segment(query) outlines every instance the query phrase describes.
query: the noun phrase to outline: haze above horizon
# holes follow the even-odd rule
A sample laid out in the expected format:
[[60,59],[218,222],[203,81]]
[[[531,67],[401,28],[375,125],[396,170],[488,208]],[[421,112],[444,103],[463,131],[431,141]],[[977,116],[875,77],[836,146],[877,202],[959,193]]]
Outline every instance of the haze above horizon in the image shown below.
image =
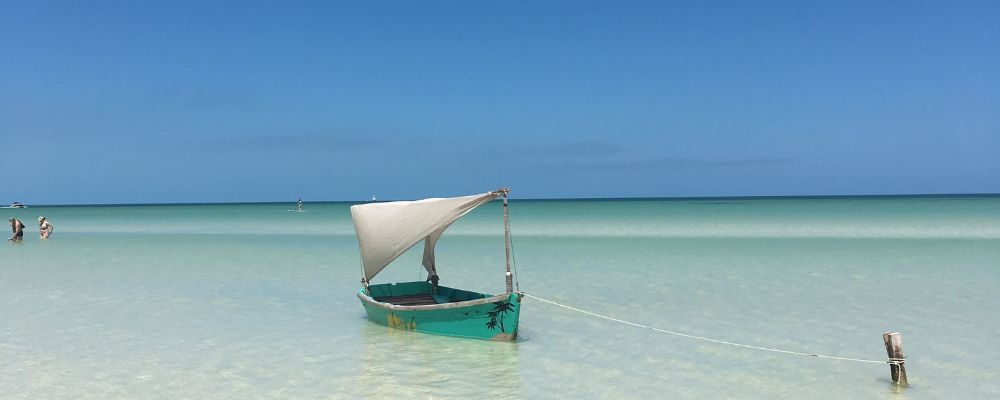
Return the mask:
[[455,196],[510,186],[516,198],[607,198],[999,193],[1000,186],[1000,3],[991,1],[866,3],[738,2],[508,2],[500,3],[430,2],[251,4],[243,2],[55,2],[0,2],[0,169],[0,203],[53,204],[197,203],[351,200]]

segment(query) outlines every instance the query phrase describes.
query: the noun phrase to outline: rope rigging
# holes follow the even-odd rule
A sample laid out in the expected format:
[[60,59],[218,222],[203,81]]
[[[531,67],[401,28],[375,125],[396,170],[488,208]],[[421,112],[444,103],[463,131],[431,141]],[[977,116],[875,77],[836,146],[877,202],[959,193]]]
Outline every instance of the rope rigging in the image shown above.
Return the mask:
[[619,319],[580,309],[522,292],[524,296],[533,298],[537,300],[574,311],[600,318],[624,324],[687,338],[732,346],[778,353],[836,360],[879,364],[900,365],[906,360],[893,358],[887,361],[861,359],[848,357],[833,356],[779,349],[743,344],[687,334],[640,324]]

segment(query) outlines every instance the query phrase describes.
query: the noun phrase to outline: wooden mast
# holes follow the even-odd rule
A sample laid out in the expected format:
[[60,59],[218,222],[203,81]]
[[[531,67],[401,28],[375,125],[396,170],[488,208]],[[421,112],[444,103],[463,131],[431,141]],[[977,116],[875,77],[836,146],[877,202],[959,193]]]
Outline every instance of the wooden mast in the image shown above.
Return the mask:
[[511,250],[510,233],[508,209],[508,198],[509,188],[503,188],[498,191],[502,193],[503,199],[504,233],[505,239],[506,275],[505,273],[506,285],[506,293],[511,294],[513,291],[513,286],[511,268]]

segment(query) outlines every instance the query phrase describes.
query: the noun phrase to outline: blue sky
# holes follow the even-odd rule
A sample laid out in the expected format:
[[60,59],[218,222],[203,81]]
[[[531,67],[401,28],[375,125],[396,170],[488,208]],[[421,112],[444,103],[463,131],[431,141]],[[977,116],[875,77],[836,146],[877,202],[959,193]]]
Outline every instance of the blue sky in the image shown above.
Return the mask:
[[18,201],[33,204],[338,200],[410,198],[478,193],[506,184],[519,198],[943,193],[1000,193],[1000,1],[807,2],[797,1],[514,2],[416,1],[385,2],[125,1],[62,2],[0,0],[0,168],[0,202]]

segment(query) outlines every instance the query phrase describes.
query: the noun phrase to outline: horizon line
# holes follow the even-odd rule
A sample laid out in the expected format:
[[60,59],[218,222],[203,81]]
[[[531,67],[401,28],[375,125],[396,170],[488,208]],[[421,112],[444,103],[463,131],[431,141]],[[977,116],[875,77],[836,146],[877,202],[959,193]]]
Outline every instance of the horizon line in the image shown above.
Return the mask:
[[[863,194],[841,195],[742,195],[720,196],[665,196],[643,197],[554,197],[532,198],[511,198],[510,201],[636,201],[661,200],[715,200],[724,199],[733,200],[776,199],[836,199],[859,198],[924,198],[947,197],[1000,197],[1000,193],[911,193],[909,194]],[[175,202],[153,203],[86,203],[29,205],[27,209],[34,207],[105,207],[128,206],[180,206],[203,205],[243,205],[266,204],[295,204],[297,201],[242,201],[220,202]],[[362,204],[372,202],[371,200],[318,200],[305,202],[305,204],[333,204],[337,203],[352,204]],[[418,199],[388,199],[375,202],[409,201]]]

